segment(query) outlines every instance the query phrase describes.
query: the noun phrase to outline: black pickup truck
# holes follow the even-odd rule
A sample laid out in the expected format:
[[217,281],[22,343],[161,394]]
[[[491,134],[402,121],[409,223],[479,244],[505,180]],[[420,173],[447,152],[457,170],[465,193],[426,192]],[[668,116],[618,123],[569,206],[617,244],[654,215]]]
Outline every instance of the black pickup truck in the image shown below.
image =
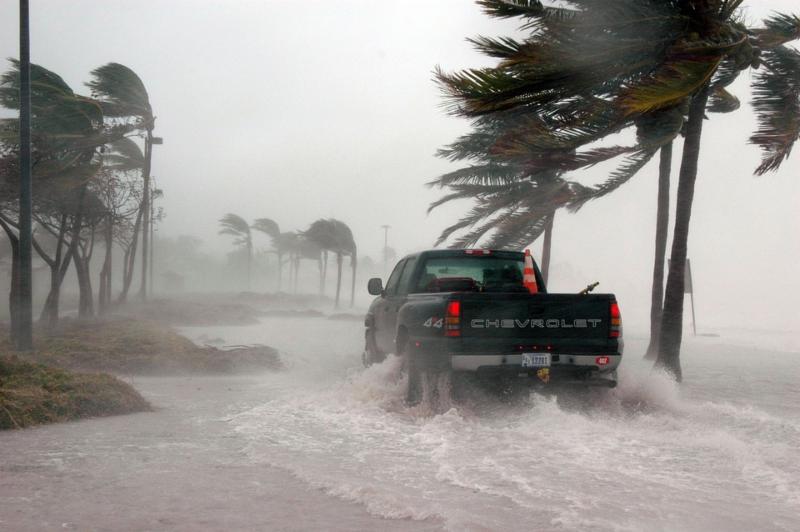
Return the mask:
[[[518,251],[470,250],[427,250],[407,256],[397,264],[384,287],[380,278],[369,279],[369,293],[377,296],[369,308],[366,318],[364,364],[368,365],[382,361],[389,352],[405,357],[409,376],[408,399],[412,402],[426,372],[451,371],[475,372],[485,377],[502,376],[526,377],[539,384],[555,381],[614,387],[623,349],[621,318],[615,296],[611,294],[548,294],[540,272],[530,257],[526,273],[526,255]],[[535,284],[532,288],[525,275],[532,281],[535,274]]]

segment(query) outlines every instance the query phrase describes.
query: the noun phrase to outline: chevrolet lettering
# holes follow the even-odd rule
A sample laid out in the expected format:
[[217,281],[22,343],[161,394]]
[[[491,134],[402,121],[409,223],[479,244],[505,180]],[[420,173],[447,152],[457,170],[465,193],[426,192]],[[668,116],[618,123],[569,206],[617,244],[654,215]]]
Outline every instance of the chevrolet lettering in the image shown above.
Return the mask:
[[598,327],[602,323],[602,319],[576,319],[571,320],[559,319],[527,319],[523,320],[517,319],[474,319],[470,321],[470,326],[474,328],[502,328],[506,329],[521,328],[577,328]]

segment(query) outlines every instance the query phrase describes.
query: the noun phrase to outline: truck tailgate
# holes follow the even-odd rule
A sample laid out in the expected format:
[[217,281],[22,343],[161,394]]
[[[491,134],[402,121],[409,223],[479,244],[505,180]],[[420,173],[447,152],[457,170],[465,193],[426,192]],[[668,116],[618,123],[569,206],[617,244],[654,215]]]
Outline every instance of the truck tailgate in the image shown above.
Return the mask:
[[608,294],[541,294],[509,293],[465,293],[458,296],[461,301],[461,338],[473,348],[479,351],[486,342],[497,346],[500,339],[510,348],[514,345],[539,345],[561,351],[580,346],[582,350],[606,349],[617,341],[610,337],[611,325],[610,306],[615,296]]

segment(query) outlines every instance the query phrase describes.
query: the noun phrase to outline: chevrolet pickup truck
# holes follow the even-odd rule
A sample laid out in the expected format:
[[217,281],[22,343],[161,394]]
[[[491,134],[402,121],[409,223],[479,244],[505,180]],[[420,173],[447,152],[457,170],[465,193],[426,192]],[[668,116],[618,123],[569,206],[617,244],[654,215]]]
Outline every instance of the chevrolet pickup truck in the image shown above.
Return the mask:
[[372,278],[368,284],[369,293],[376,296],[366,315],[364,363],[368,365],[382,361],[390,352],[404,358],[408,376],[407,402],[418,402],[421,379],[431,372],[473,372],[484,377],[522,377],[542,386],[554,381],[616,387],[616,374],[623,352],[621,317],[615,296],[611,294],[548,294],[539,269],[527,252],[467,249],[426,251],[406,256],[397,264],[384,287],[381,278]]

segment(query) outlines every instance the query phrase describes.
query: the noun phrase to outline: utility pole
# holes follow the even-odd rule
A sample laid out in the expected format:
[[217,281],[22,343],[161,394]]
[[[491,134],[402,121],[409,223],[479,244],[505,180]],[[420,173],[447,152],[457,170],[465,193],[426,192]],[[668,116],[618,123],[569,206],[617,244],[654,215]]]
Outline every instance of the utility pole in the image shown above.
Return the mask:
[[15,336],[17,351],[29,351],[33,348],[32,333],[32,258],[31,254],[32,226],[31,141],[31,94],[29,0],[19,0],[20,74],[20,113],[19,117],[20,137],[20,165],[18,267],[19,267],[16,311],[17,315],[18,330]]
[[151,177],[152,149],[153,145],[158,145],[163,144],[163,138],[159,137],[153,137],[152,132],[153,127],[152,124],[148,127],[145,139],[145,159],[143,177],[143,195],[142,204],[143,216],[142,239],[142,277],[139,295],[143,301],[147,299],[148,285],[148,265],[150,252],[151,208]]
[[150,194],[150,243],[149,266],[150,292],[152,296],[155,286],[153,273],[154,271],[155,230],[155,211],[154,206],[156,194],[155,183],[153,182],[153,187]]
[[383,225],[381,226],[384,230],[384,244],[383,251],[384,267],[384,271],[387,271],[388,267],[388,232],[391,227],[390,225]]

